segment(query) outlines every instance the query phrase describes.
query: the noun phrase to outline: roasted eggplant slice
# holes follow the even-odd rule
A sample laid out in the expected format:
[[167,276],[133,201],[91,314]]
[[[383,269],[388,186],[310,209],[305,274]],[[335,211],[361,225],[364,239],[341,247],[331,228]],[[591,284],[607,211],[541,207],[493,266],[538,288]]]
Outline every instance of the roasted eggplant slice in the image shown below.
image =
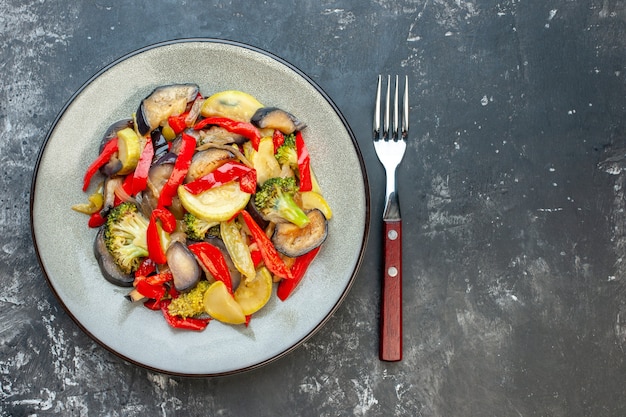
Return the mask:
[[[111,140],[116,137],[118,132],[126,128],[133,128],[133,123],[131,119],[124,119],[114,123],[108,128],[103,137],[100,144],[99,153],[101,153],[105,145]],[[119,159],[117,153],[112,157],[110,158],[109,162],[104,165],[100,168],[100,172],[104,175],[110,177],[118,173],[121,169],[123,165]]]
[[166,252],[167,263],[172,273],[174,286],[179,291],[186,291],[196,286],[201,277],[202,271],[193,253],[183,243],[176,241],[169,246]]
[[224,149],[214,148],[209,148],[209,149],[195,153],[190,164],[185,181],[187,182],[191,182],[213,171],[225,163],[234,159],[234,154]]
[[93,250],[97,261],[103,275],[108,281],[118,286],[125,287],[132,287],[134,279],[134,274],[124,274],[117,265],[107,248],[104,239],[104,228],[100,228],[96,236],[94,243]]
[[194,101],[200,88],[195,84],[175,84],[156,88],[152,93],[141,102],[136,114],[138,131],[142,135],[149,133],[163,123],[171,116],[180,114],[185,112],[188,104]]
[[258,109],[252,117],[251,122],[260,128],[264,129],[267,128],[278,130],[285,134],[290,134],[297,130],[301,130],[306,126],[298,120],[294,115],[276,107],[263,107],[265,108]]
[[323,214],[320,210],[315,209],[306,213],[310,220],[307,226],[301,228],[291,223],[277,223],[271,240],[278,251],[289,257],[298,257],[321,245],[325,240],[327,236],[327,221]]

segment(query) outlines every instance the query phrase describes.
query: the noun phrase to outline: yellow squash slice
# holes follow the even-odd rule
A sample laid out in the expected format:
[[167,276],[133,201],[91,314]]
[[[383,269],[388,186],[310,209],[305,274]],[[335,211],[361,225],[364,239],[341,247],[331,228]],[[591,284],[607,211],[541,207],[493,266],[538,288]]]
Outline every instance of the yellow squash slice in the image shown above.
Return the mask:
[[204,310],[213,318],[227,324],[245,324],[246,318],[241,306],[235,300],[232,294],[230,294],[225,284],[221,281],[216,281],[210,285],[204,295]]
[[183,207],[190,213],[199,218],[209,222],[217,222],[226,221],[230,219],[247,205],[251,195],[241,190],[238,181],[232,181],[231,182],[208,190],[196,195],[192,194],[188,191],[182,185],[178,187],[178,196]]
[[261,309],[270,299],[272,292],[272,276],[268,269],[262,266],[257,272],[255,279],[248,281],[242,281],[234,293],[234,297],[241,307],[245,315],[249,315],[254,313]]

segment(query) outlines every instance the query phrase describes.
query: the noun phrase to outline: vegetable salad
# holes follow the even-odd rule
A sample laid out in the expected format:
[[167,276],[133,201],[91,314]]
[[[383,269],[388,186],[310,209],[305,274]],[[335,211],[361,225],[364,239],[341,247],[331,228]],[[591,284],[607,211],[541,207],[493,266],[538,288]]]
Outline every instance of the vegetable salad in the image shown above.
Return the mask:
[[311,159],[305,143],[306,127],[296,116],[282,109],[263,105],[254,97],[242,91],[226,90],[204,97],[196,84],[176,84],[158,87],[141,102],[131,118],[114,123],[104,134],[97,155],[85,172],[82,190],[88,194],[87,202],[74,205],[72,209],[88,215],[88,226],[97,230],[94,253],[105,278],[116,285],[129,287],[128,300],[160,312],[172,328],[204,330],[212,318],[231,325],[249,324],[252,315],[265,306],[275,292],[283,302],[294,291],[327,237],[327,226],[332,214],[311,167]]

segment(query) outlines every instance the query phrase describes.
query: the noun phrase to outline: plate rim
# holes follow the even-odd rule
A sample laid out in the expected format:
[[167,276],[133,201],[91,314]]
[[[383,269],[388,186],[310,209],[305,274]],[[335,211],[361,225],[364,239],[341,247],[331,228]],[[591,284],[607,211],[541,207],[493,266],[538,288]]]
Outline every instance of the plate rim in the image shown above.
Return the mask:
[[[197,378],[202,377],[215,377],[238,374],[251,371],[277,361],[293,352],[318,332],[330,319],[336,312],[347,296],[358,274],[363,262],[367,247],[370,229],[371,203],[371,192],[364,159],[357,140],[350,126],[342,112],[326,92],[309,76],[294,65],[282,58],[264,49],[243,42],[225,39],[206,37],[188,37],[168,40],[150,44],[126,53],[104,66],[85,81],[66,101],[49,127],[39,150],[32,174],[29,198],[29,212],[30,232],[36,257],[41,271],[50,289],[63,310],[72,320],[88,337],[106,350],[119,358],[140,368],[159,373],[173,376]],[[330,106],[339,119],[346,130],[350,138],[358,160],[364,187],[364,193],[365,223],[359,253],[353,270],[345,288],[329,312],[304,336],[279,353],[254,364],[228,371],[212,373],[189,373],[172,371],[152,366],[131,358],[119,352],[97,337],[85,327],[69,308],[58,293],[46,271],[46,267],[41,256],[37,240],[34,223],[34,214],[35,192],[41,162],[45,151],[57,126],[69,108],[79,95],[103,74],[120,63],[148,51],[172,45],[186,43],[203,43],[228,45],[249,50],[276,61],[295,73],[308,83]]]

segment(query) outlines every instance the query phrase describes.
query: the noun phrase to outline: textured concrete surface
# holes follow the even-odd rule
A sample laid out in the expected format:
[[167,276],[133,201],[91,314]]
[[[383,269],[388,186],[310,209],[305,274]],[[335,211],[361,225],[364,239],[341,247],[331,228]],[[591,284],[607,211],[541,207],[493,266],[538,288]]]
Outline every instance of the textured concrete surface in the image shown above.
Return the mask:
[[[626,107],[626,2],[619,0],[350,0],[250,2],[246,1],[4,1],[0,2],[0,168],[0,416],[249,416],[626,416],[626,126],[623,115]],[[29,197],[31,176],[44,136],[67,99],[95,72],[124,54],[155,42],[184,37],[217,37],[245,42],[277,54],[309,74],[340,107],[356,134],[367,165],[372,193],[372,230],[365,261],[347,300],[323,329],[292,354],[259,370],[222,379],[184,379],[151,372],[126,363],[96,344],[73,323],[50,291],[36,259],[29,228]],[[411,80],[412,124],[411,142],[399,173],[404,229],[404,361],[391,364],[377,360],[381,214],[385,181],[370,141],[374,83],[378,73],[408,74]]]

